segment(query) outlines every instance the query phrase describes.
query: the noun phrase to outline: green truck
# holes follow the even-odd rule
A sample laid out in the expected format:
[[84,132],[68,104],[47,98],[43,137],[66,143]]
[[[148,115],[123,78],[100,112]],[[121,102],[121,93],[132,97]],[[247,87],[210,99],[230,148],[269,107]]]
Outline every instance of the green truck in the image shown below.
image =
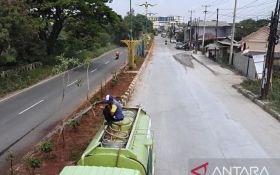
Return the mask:
[[153,142],[153,135],[151,131],[151,119],[142,108],[124,108],[124,120],[115,123],[111,126],[102,126],[81,157],[76,166],[66,166],[59,175],[132,175],[154,175],[154,166],[155,158]]

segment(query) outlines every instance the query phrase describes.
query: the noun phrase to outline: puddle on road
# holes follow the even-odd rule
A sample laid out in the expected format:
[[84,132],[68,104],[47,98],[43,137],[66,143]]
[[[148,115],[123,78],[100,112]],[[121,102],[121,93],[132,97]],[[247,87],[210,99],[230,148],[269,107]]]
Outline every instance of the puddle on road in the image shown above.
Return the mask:
[[194,66],[192,62],[192,58],[189,54],[183,53],[178,53],[180,54],[173,55],[174,59],[178,62],[185,67],[195,68],[194,67]]

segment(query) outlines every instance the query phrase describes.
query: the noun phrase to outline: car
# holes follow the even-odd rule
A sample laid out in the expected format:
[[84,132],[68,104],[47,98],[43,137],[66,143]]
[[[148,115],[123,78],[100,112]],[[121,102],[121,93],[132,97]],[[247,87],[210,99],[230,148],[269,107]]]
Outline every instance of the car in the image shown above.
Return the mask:
[[172,39],[171,38],[170,43],[176,43],[177,42],[176,39]]
[[161,37],[165,38],[166,37],[166,33],[162,33],[161,36]]
[[175,48],[178,49],[185,49],[185,44],[181,42],[177,42]]

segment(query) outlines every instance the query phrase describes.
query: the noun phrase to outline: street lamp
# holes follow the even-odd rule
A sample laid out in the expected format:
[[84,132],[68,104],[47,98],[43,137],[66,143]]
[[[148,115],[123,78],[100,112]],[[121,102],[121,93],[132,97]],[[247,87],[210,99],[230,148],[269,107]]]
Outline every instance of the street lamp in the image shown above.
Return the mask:
[[140,6],[144,6],[145,7],[146,21],[146,34],[148,32],[147,29],[148,13],[148,10],[149,6],[154,6],[157,4],[150,4],[146,1],[144,4],[138,5]]
[[132,40],[132,5],[131,0],[130,1],[130,40]]

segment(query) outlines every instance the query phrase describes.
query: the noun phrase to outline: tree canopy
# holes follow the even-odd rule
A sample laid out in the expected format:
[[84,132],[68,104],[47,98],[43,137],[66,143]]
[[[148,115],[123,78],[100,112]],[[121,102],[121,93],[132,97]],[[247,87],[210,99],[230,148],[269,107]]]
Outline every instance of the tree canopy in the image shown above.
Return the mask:
[[109,43],[114,42],[119,43],[118,39],[123,39],[127,38],[128,30],[127,26],[121,17],[111,9],[108,4],[112,0],[54,0],[50,1],[46,0],[2,0],[0,3],[1,8],[0,13],[0,65],[27,63],[37,61],[48,63],[50,57],[62,54],[62,53],[69,54],[86,49],[92,50],[104,47]]
[[[36,61],[40,61],[47,64],[51,61],[50,57],[55,57],[56,55],[65,54],[69,56],[82,50],[89,50],[93,51],[101,47],[105,47],[112,42],[117,43],[122,39],[129,39],[129,27],[130,21],[127,15],[124,19],[111,9],[108,5],[112,0],[52,0],[0,0],[0,66],[11,64],[22,64]],[[146,30],[145,26],[147,21],[148,31],[152,31],[152,23],[143,15],[133,15],[133,37],[137,38]]]
[[270,20],[266,19],[255,20],[253,19],[245,19],[247,20],[240,21],[236,26],[236,34],[235,36],[237,40],[241,40],[243,36],[244,37],[248,35],[253,32],[257,31],[260,28],[269,24]]
[[[132,38],[139,38],[142,34],[142,32],[153,33],[153,24],[150,20],[149,21],[145,15],[141,15],[141,14],[134,15],[134,13],[132,13],[132,28],[133,34]],[[128,12],[128,15],[124,17],[124,22],[129,25],[126,27],[129,27],[130,21],[130,15]]]

